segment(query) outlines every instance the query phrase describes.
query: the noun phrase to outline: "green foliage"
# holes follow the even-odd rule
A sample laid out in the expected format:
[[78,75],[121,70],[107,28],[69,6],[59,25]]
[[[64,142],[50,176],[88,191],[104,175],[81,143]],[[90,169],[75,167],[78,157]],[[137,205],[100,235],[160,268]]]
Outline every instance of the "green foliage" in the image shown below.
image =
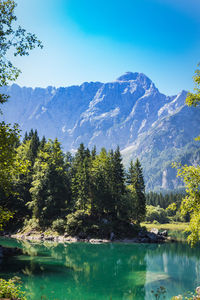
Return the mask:
[[9,210],[13,212],[15,211],[15,203],[11,200],[15,193],[13,182],[17,178],[19,179],[21,175],[26,174],[28,170],[28,162],[23,156],[23,160],[17,150],[17,145],[19,145],[19,132],[18,127],[14,124],[13,128],[1,121],[0,126],[0,194],[1,216],[1,224],[3,224],[3,220],[6,221],[5,217],[7,216],[9,220],[11,215],[13,218],[13,213],[9,212]]
[[[7,85],[11,81],[16,80],[19,75],[20,70],[14,66],[12,62],[8,58],[8,54],[9,52],[9,57],[14,56],[23,56],[28,55],[30,50],[35,49],[33,48],[38,47],[43,48],[41,43],[34,34],[28,33],[27,34],[26,30],[16,24],[17,18],[15,15],[15,9],[17,5],[15,1],[11,0],[1,0],[0,3],[0,64],[0,87]],[[1,94],[0,97],[0,103],[4,103],[8,97]]]
[[68,182],[66,170],[66,166],[64,161],[64,157],[59,143],[56,138],[55,141],[50,141],[46,143],[43,149],[39,151],[38,155],[33,168],[33,176],[32,187],[30,190],[32,198],[32,201],[27,204],[32,209],[34,218],[39,219],[39,223],[42,228],[50,225],[53,221],[65,214],[66,205],[70,200],[70,194],[69,190],[70,188]]
[[2,189],[6,195],[10,193],[12,183],[12,179],[14,175],[17,176],[18,174],[26,172],[27,165],[26,164],[22,164],[18,159],[17,155],[16,146],[19,142],[19,130],[16,124],[15,126],[14,124],[13,128],[1,121],[0,126],[0,189]]
[[[188,229],[189,234],[188,238],[188,242],[193,246],[200,240],[200,165],[194,166],[186,166],[188,165],[181,166],[177,164],[173,164],[177,169],[177,176],[181,177],[185,184],[187,196],[182,200],[181,207],[181,213],[183,216],[189,213],[190,217],[190,221]],[[186,99],[187,105],[192,106],[198,106],[200,102],[200,71],[198,68],[194,77],[195,89],[195,93],[189,93]]]
[[[195,84],[195,88],[194,89],[195,93],[191,93],[189,92],[186,99],[186,104],[189,106],[195,106],[195,107],[199,105],[200,103],[200,71],[198,68],[195,72],[195,76],[193,78]],[[198,64],[198,66],[199,68],[200,64]]]
[[121,155],[118,147],[115,152],[111,151],[107,153],[107,152],[103,147],[100,153],[93,158],[92,160],[90,176],[91,176],[91,197],[92,195],[91,208],[92,212],[100,215],[104,213],[108,214],[109,213],[113,216],[119,216],[120,212],[120,207],[122,203],[121,198],[125,193],[125,181],[124,172]]
[[[48,141],[43,137],[41,142],[36,131],[31,130],[30,132],[25,134],[22,144],[14,148],[15,156],[21,164],[18,172],[13,173],[10,181],[13,193],[9,197],[4,195],[1,202],[5,204],[7,208],[15,211],[14,219],[15,229],[18,228],[24,224],[25,230],[46,230],[50,228],[62,234],[65,229],[72,235],[81,234],[97,237],[99,236],[109,238],[112,231],[117,237],[135,234],[136,226],[131,223],[138,223],[143,219],[145,211],[145,205],[144,184],[141,166],[137,160],[132,175],[132,184],[127,187],[125,184],[125,174],[119,147],[114,151],[107,152],[104,148],[98,155],[94,147],[91,153],[81,144],[74,158],[70,153],[64,154],[57,139]],[[103,219],[109,221],[104,223]]]
[[137,204],[135,191],[130,189],[130,187],[129,187],[124,194],[121,195],[118,201],[118,213],[117,215],[118,219],[125,221],[132,222],[137,222]]
[[12,213],[6,209],[5,209],[0,206],[0,231],[4,230],[3,229],[3,224],[4,226],[6,222],[7,223],[12,217],[13,219],[13,213]]
[[200,298],[200,286],[196,288],[195,292],[188,292],[183,294],[185,295],[181,295],[181,294],[177,296],[172,297],[172,299],[170,300],[199,300]]
[[52,225],[52,229],[56,231],[60,234],[63,234],[65,230],[65,224],[66,226],[65,221],[66,220],[59,218],[61,219],[55,219],[57,220],[53,221]]
[[86,226],[85,227],[88,218],[88,214],[86,214],[84,210],[76,210],[74,213],[67,215],[66,220],[66,230],[69,235],[77,235],[83,230],[85,230]]
[[[15,228],[21,227],[23,223],[25,218],[30,218],[31,214],[31,210],[27,208],[27,203],[32,201],[31,197],[30,190],[33,179],[33,165],[37,156],[38,150],[40,143],[39,138],[36,131],[31,130],[28,136],[21,145],[15,149],[16,155],[16,159],[20,164],[20,169],[21,167],[25,168],[18,171],[12,174],[11,182],[12,190],[9,196],[3,195],[2,193],[1,199],[1,203],[9,209],[15,212],[14,216],[13,221]],[[9,228],[12,229],[12,225],[10,221]],[[36,147],[34,146],[36,143]]]
[[126,221],[115,218],[109,215],[104,215],[100,218],[96,218],[95,216],[90,215],[83,210],[76,210],[74,213],[67,215],[66,219],[67,221],[66,230],[68,234],[73,236],[76,235],[84,238],[89,236],[91,237],[106,238],[110,239],[111,233],[114,233],[115,238],[130,237],[136,236],[138,232],[139,228],[138,226]]
[[[30,50],[31,50],[37,46],[42,47],[41,43],[34,34],[28,33],[20,26],[15,23],[17,19],[15,15],[16,2],[12,0],[2,0],[0,3],[0,87],[8,85],[10,81],[14,81],[19,76],[20,70],[16,68],[8,58],[8,53],[10,57],[19,55],[22,56],[28,55]],[[1,122],[0,125],[0,202],[1,206],[0,213],[0,229],[2,229],[2,223],[9,220],[13,214],[9,212],[7,208],[9,208],[13,211],[16,207],[9,203],[10,198],[16,196],[16,191],[14,187],[14,181],[19,180],[19,178],[27,173],[29,164],[25,157],[20,155],[20,150],[18,153],[16,148],[20,145],[19,136],[19,130],[17,124],[12,127],[8,124]],[[0,105],[7,101],[8,96],[0,93]],[[6,208],[2,208],[3,205]]]
[[75,203],[76,208],[81,210],[82,209],[86,209],[88,208],[90,193],[90,164],[91,160],[90,157],[90,153],[88,149],[85,149],[83,144],[80,144],[80,146],[77,151],[74,161],[73,165],[72,186],[72,196]]
[[127,179],[128,177],[128,183],[131,185],[135,195],[135,219],[137,223],[139,223],[145,219],[146,211],[146,206],[145,187],[143,175],[142,170],[142,168],[138,158],[133,166],[133,162],[131,160],[130,166],[128,172]]
[[38,219],[34,218],[29,218],[31,219],[25,219],[24,221],[24,225],[23,230],[26,231],[34,230],[38,231],[40,229]]
[[[195,72],[195,76],[193,78],[195,86],[194,91],[196,92],[194,93],[190,93],[190,92],[187,94],[186,103],[188,106],[192,106],[196,107],[200,105],[200,71],[198,68]],[[198,136],[195,140],[199,141],[200,140],[200,136]],[[198,64],[198,66],[199,68],[200,64]]]
[[150,192],[146,194],[146,204],[149,205],[158,206],[158,205],[162,208],[166,209],[168,207],[172,204],[173,204],[174,202],[178,209],[180,206],[181,202],[185,195],[185,192],[175,192],[167,193],[163,194],[163,193]]
[[152,222],[156,221],[162,224],[167,223],[169,222],[168,215],[167,217],[167,212],[162,208],[158,207],[160,206],[155,207],[153,206],[148,206],[148,204],[146,208],[147,210],[146,217],[146,221],[148,222]]
[[10,279],[7,281],[3,279],[0,279],[0,298],[3,299],[11,299],[22,300],[26,300],[25,294],[21,289],[21,282],[20,282],[18,277],[14,277],[13,279]]
[[200,166],[190,166],[184,165],[186,166],[179,167],[177,172],[177,176],[179,176],[183,178],[186,188],[187,195],[186,196],[183,200],[181,204],[181,214],[185,216],[188,212],[190,215],[190,221],[188,229],[189,232],[191,232],[189,236],[188,237],[188,242],[190,242],[192,246],[197,242],[200,240],[200,185]]

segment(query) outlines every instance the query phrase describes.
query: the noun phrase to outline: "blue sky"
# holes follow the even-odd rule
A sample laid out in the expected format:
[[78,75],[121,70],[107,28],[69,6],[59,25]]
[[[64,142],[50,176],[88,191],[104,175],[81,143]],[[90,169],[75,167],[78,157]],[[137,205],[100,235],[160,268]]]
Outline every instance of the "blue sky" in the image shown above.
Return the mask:
[[44,50],[35,50],[27,57],[15,58],[14,62],[23,71],[17,83],[23,86],[38,86],[45,87],[51,85],[59,87],[80,84],[86,81],[99,81],[103,82],[112,81],[127,71],[142,72],[151,78],[161,92],[171,95],[178,93],[181,89],[192,90],[193,86],[192,77],[197,64],[200,60],[200,0],[194,0],[106,0],[17,0],[18,6],[16,12],[19,23],[25,27],[28,31],[36,33],[43,42]]

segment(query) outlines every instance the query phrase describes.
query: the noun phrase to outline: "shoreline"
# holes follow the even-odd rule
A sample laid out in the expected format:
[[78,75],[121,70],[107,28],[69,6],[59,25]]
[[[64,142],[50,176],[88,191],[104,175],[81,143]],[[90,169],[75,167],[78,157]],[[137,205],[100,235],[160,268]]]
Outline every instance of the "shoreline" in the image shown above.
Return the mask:
[[47,242],[45,241],[60,243],[74,243],[79,242],[95,244],[110,243],[156,243],[175,242],[176,240],[170,237],[168,237],[167,231],[160,232],[156,229],[155,228],[150,231],[144,232],[139,232],[138,236],[137,237],[129,238],[130,237],[118,239],[120,238],[115,238],[111,239],[101,238],[95,238],[89,237],[83,238],[76,236],[70,236],[66,234],[64,235],[52,235],[54,234],[48,235],[49,234],[35,232],[35,233],[30,232],[28,233],[24,233],[6,234],[2,235],[2,236],[19,240],[25,240],[35,242]]

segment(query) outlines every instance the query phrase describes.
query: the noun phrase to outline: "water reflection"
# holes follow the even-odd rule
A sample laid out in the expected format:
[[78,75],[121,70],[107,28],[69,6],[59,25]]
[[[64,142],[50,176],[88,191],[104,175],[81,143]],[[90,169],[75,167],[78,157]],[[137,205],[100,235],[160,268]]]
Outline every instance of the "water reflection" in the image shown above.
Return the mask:
[[152,295],[151,290],[156,290],[160,286],[164,286],[167,291],[167,299],[169,299],[174,295],[176,295],[190,291],[194,291],[196,287],[200,282],[200,253],[198,248],[191,249],[187,244],[183,243],[176,243],[174,244],[169,244],[159,245],[152,251],[147,251],[146,256],[146,263],[147,269],[145,290],[146,288],[146,299],[151,299]]
[[36,244],[28,242],[22,242],[18,245],[24,249],[24,255],[4,260],[0,267],[0,276],[5,278],[16,275],[21,276],[29,295],[29,299],[55,299],[88,299],[135,299],[139,300],[148,299],[156,299],[152,297],[151,290],[155,290],[161,285],[167,288],[167,300],[173,295],[186,290],[191,290],[197,286],[200,278],[199,265],[200,255],[198,249],[192,249],[184,244],[149,245],[113,244],[96,245],[86,244],[58,244],[54,243]]

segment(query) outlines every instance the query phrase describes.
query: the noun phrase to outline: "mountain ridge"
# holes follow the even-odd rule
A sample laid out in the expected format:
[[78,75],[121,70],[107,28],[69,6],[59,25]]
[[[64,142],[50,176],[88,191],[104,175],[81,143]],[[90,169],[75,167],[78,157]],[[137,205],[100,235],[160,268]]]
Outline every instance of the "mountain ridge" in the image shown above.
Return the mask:
[[[178,95],[168,96],[161,93],[151,80],[145,74],[136,72],[126,72],[114,81],[105,83],[97,82],[84,82],[83,84],[57,88],[50,86],[46,88],[22,88],[15,84],[0,91],[10,95],[9,101],[2,106],[4,120],[9,123],[18,122],[23,133],[33,128],[38,130],[39,134],[53,139],[57,137],[62,144],[65,151],[75,151],[81,142],[91,149],[96,144],[98,151],[103,147],[108,149],[120,146],[126,165],[138,156],[143,164],[148,189],[161,188],[178,188],[181,184],[174,178],[175,174],[164,181],[174,182],[174,184],[169,183],[163,184],[162,179],[155,179],[156,183],[149,183],[152,172],[146,157],[150,160],[150,165],[156,164],[156,172],[166,173],[164,166],[168,158],[182,151],[184,157],[188,143],[195,147],[194,138],[200,123],[199,109],[187,107],[185,103],[187,92],[183,90]],[[193,163],[191,154],[189,163]],[[187,126],[191,129],[187,132]],[[162,157],[159,162],[158,156]],[[160,162],[160,171],[158,166]]]

